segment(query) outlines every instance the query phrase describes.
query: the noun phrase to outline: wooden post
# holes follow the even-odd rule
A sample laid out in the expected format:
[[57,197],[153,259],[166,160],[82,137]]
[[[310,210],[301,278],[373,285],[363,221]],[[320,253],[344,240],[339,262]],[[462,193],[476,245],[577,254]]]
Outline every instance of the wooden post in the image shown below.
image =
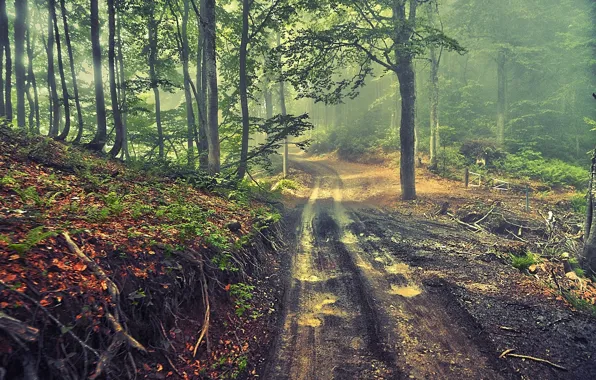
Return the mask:
[[469,168],[466,168],[465,170],[464,177],[465,187],[468,188],[469,186]]
[[530,186],[526,185],[526,212],[529,213],[530,211],[530,198],[529,196],[530,192],[529,187]]

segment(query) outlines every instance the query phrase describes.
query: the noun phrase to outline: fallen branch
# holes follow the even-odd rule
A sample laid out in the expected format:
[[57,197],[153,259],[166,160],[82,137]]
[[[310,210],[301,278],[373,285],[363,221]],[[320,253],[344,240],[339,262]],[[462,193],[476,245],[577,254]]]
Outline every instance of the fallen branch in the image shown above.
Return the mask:
[[30,326],[23,322],[4,313],[5,312],[0,311],[0,329],[1,329],[7,332],[12,336],[16,336],[18,338],[27,342],[33,342],[37,340],[39,333],[38,329]]
[[131,346],[143,352],[147,352],[143,345],[130,335],[126,331],[120,323],[116,319],[110,312],[106,312],[106,317],[112,327],[117,335],[121,336],[123,340],[125,340]]
[[207,351],[210,352],[210,344],[208,336],[208,333],[210,321],[210,306],[208,294],[208,284],[205,276],[203,264],[203,260],[200,260],[200,265],[199,267],[201,275],[202,290],[203,300],[205,307],[205,312],[203,325],[198,339],[193,351],[193,357],[195,357],[199,346],[203,339],[206,337]]
[[563,371],[567,371],[567,368],[564,367],[545,359],[543,359],[531,356],[518,354],[513,354],[514,349],[509,349],[505,351],[498,357],[500,358],[513,357],[517,358],[530,360],[546,364]]

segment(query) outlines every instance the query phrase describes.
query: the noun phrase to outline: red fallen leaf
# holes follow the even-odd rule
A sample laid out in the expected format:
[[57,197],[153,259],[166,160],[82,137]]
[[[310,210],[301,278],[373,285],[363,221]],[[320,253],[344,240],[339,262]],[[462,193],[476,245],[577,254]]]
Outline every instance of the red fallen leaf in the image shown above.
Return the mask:
[[229,291],[231,287],[231,284],[228,284],[224,287],[225,291]]
[[11,282],[15,280],[16,280],[17,276],[14,274],[10,273],[6,275],[4,279],[7,282]]
[[82,272],[83,271],[87,268],[87,265],[81,262],[79,262],[73,266],[73,269],[76,271]]
[[40,305],[45,307],[46,306],[50,305],[51,303],[50,301],[46,299],[43,299],[39,301],[39,303]]

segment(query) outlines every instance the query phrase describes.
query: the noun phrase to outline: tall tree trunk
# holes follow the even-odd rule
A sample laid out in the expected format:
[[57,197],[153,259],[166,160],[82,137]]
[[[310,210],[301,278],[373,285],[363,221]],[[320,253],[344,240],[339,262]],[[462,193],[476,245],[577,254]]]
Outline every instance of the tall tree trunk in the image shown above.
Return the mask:
[[14,25],[15,60],[16,87],[17,97],[17,124],[19,128],[24,129],[26,128],[25,93],[26,91],[25,84],[26,77],[25,58],[25,37],[26,25],[28,17],[28,6],[27,1],[15,1],[15,7],[16,15]]
[[[289,143],[287,135],[284,139],[282,150],[282,166],[283,178],[287,178],[289,171],[288,172],[289,156]],[[287,116],[287,112],[285,98],[285,85],[284,81],[280,81],[279,85],[280,99],[280,107],[282,116]]]
[[155,106],[155,116],[157,129],[158,139],[159,158],[164,159],[164,140],[161,116],[161,102],[159,88],[159,83],[156,69],[158,44],[157,37],[157,20],[155,20],[155,3],[150,1],[149,8],[148,34],[149,36],[149,53],[148,64],[149,64],[151,87],[153,91]]
[[430,59],[431,63],[430,72],[430,137],[430,168],[437,169],[437,155],[440,144],[439,125],[439,81],[438,77],[439,65],[439,58],[437,55],[435,46],[430,46]]
[[586,220],[584,234],[584,247],[583,249],[584,267],[589,270],[592,274],[596,274],[596,221],[593,220],[596,215],[596,203],[594,200],[594,182],[596,175],[596,150],[594,150],[592,158],[591,175],[588,192],[588,203],[586,215]]
[[415,177],[415,102],[416,98],[415,75],[411,59],[403,59],[400,63],[397,71],[400,87],[402,113],[401,117],[400,136],[401,155],[400,162],[400,175],[402,195],[402,200],[412,200],[416,199]]
[[71,120],[70,119],[70,109],[69,96],[67,87],[65,74],[63,60],[61,45],[61,41],[56,13],[54,7],[54,13],[52,14],[53,20],[55,38],[58,56],[58,65],[61,84],[62,93],[65,115],[65,124],[64,128],[60,134],[57,138],[59,140],[64,140],[67,138],[70,131]]
[[5,117],[6,111],[5,112],[4,89],[4,46],[5,42],[4,29],[5,21],[4,19],[6,11],[4,10],[6,9],[5,0],[0,0],[0,118]]
[[124,61],[122,45],[122,38],[121,33],[122,23],[121,16],[119,16],[117,25],[118,45],[118,54],[119,74],[120,78],[119,79],[120,101],[122,113],[121,112],[123,130],[122,153],[122,157],[126,160],[130,159],[128,144],[127,111],[127,100],[126,83],[124,65]]
[[35,74],[33,68],[33,48],[31,44],[31,29],[27,25],[26,36],[26,45],[28,60],[28,82],[29,86],[33,88],[33,104],[30,103],[30,114],[35,116],[35,127],[33,127],[33,124],[30,120],[30,128],[31,132],[40,133],[40,126],[39,103],[39,98],[37,84]]
[[90,4],[91,8],[91,33],[92,47],[95,91],[97,127],[96,133],[93,139],[88,145],[89,149],[100,151],[104,148],[107,138],[106,113],[103,83],[101,59],[100,31],[99,16],[98,0],[91,0]]
[[237,173],[238,179],[243,179],[246,173],[247,167],[247,163],[250,127],[250,120],[248,102],[248,94],[247,63],[247,51],[249,40],[249,20],[250,4],[249,0],[242,0],[242,29],[239,56],[239,61],[240,65],[239,72],[239,86],[242,120],[242,134],[241,147],[240,162]]
[[114,2],[116,0],[108,0],[108,14],[109,36],[108,64],[109,72],[109,79],[112,113],[115,131],[115,142],[110,152],[111,157],[115,157],[119,154],[122,147],[123,139],[123,128],[118,98],[116,71],[116,44],[115,40],[116,30],[116,8]]
[[216,25],[215,0],[200,0],[204,3],[205,14],[205,18],[204,22],[205,26],[205,62],[207,77],[208,99],[208,126],[206,130],[209,144],[209,173],[215,174],[220,172],[220,152],[218,110],[218,91],[217,74],[216,51]]
[[193,109],[193,104],[190,85],[191,78],[189,72],[189,53],[188,30],[188,23],[190,7],[190,0],[184,0],[184,8],[182,24],[182,59],[184,79],[184,89],[187,120],[187,160],[188,166],[194,168],[195,166],[194,147],[195,125],[195,121]]
[[6,6],[6,0],[0,0],[0,51],[3,47],[5,62],[5,70],[4,87],[0,88],[0,92],[4,91],[4,107],[0,111],[1,112],[0,117],[5,117],[9,122],[12,121],[13,116],[11,92],[12,92],[12,63],[9,33],[9,27]]
[[[195,10],[198,30],[199,34],[197,39],[196,72],[196,85],[197,119],[199,140],[198,144],[199,166],[202,170],[208,171],[208,145],[206,127],[207,129],[207,117],[206,96],[205,91],[207,86],[205,68],[205,56],[204,51],[205,31],[201,17],[205,11],[204,9],[196,9],[196,5],[194,1],[192,3]],[[203,7],[205,3],[201,2],[199,6]]]
[[77,134],[74,142],[79,143],[82,136],[84,123],[83,118],[79,95],[77,79],[75,68],[73,52],[68,22],[68,15],[64,0],[60,0],[60,3],[64,34],[67,50],[69,60],[70,72],[72,80],[74,95],[75,105],[77,113]]
[[57,137],[59,133],[60,119],[60,107],[55,76],[54,52],[55,38],[53,25],[55,12],[55,0],[48,0],[48,25],[47,27],[48,39],[46,48],[48,61],[48,78],[47,80],[50,92],[52,110],[51,114],[52,114],[51,122],[49,130],[49,137]]
[[497,141],[500,145],[504,144],[505,138],[506,110],[506,59],[507,61],[506,52],[504,49],[500,49],[498,53],[497,62],[497,76],[498,88],[497,111]]

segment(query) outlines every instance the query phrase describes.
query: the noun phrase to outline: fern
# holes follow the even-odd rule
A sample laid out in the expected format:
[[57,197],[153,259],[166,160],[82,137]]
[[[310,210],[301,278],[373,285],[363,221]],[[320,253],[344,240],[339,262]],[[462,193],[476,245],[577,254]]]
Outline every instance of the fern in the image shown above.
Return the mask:
[[9,244],[8,248],[14,250],[20,255],[24,254],[31,250],[35,246],[47,238],[56,236],[56,233],[51,231],[43,232],[45,226],[39,226],[29,231],[23,242],[19,243],[15,243]]

